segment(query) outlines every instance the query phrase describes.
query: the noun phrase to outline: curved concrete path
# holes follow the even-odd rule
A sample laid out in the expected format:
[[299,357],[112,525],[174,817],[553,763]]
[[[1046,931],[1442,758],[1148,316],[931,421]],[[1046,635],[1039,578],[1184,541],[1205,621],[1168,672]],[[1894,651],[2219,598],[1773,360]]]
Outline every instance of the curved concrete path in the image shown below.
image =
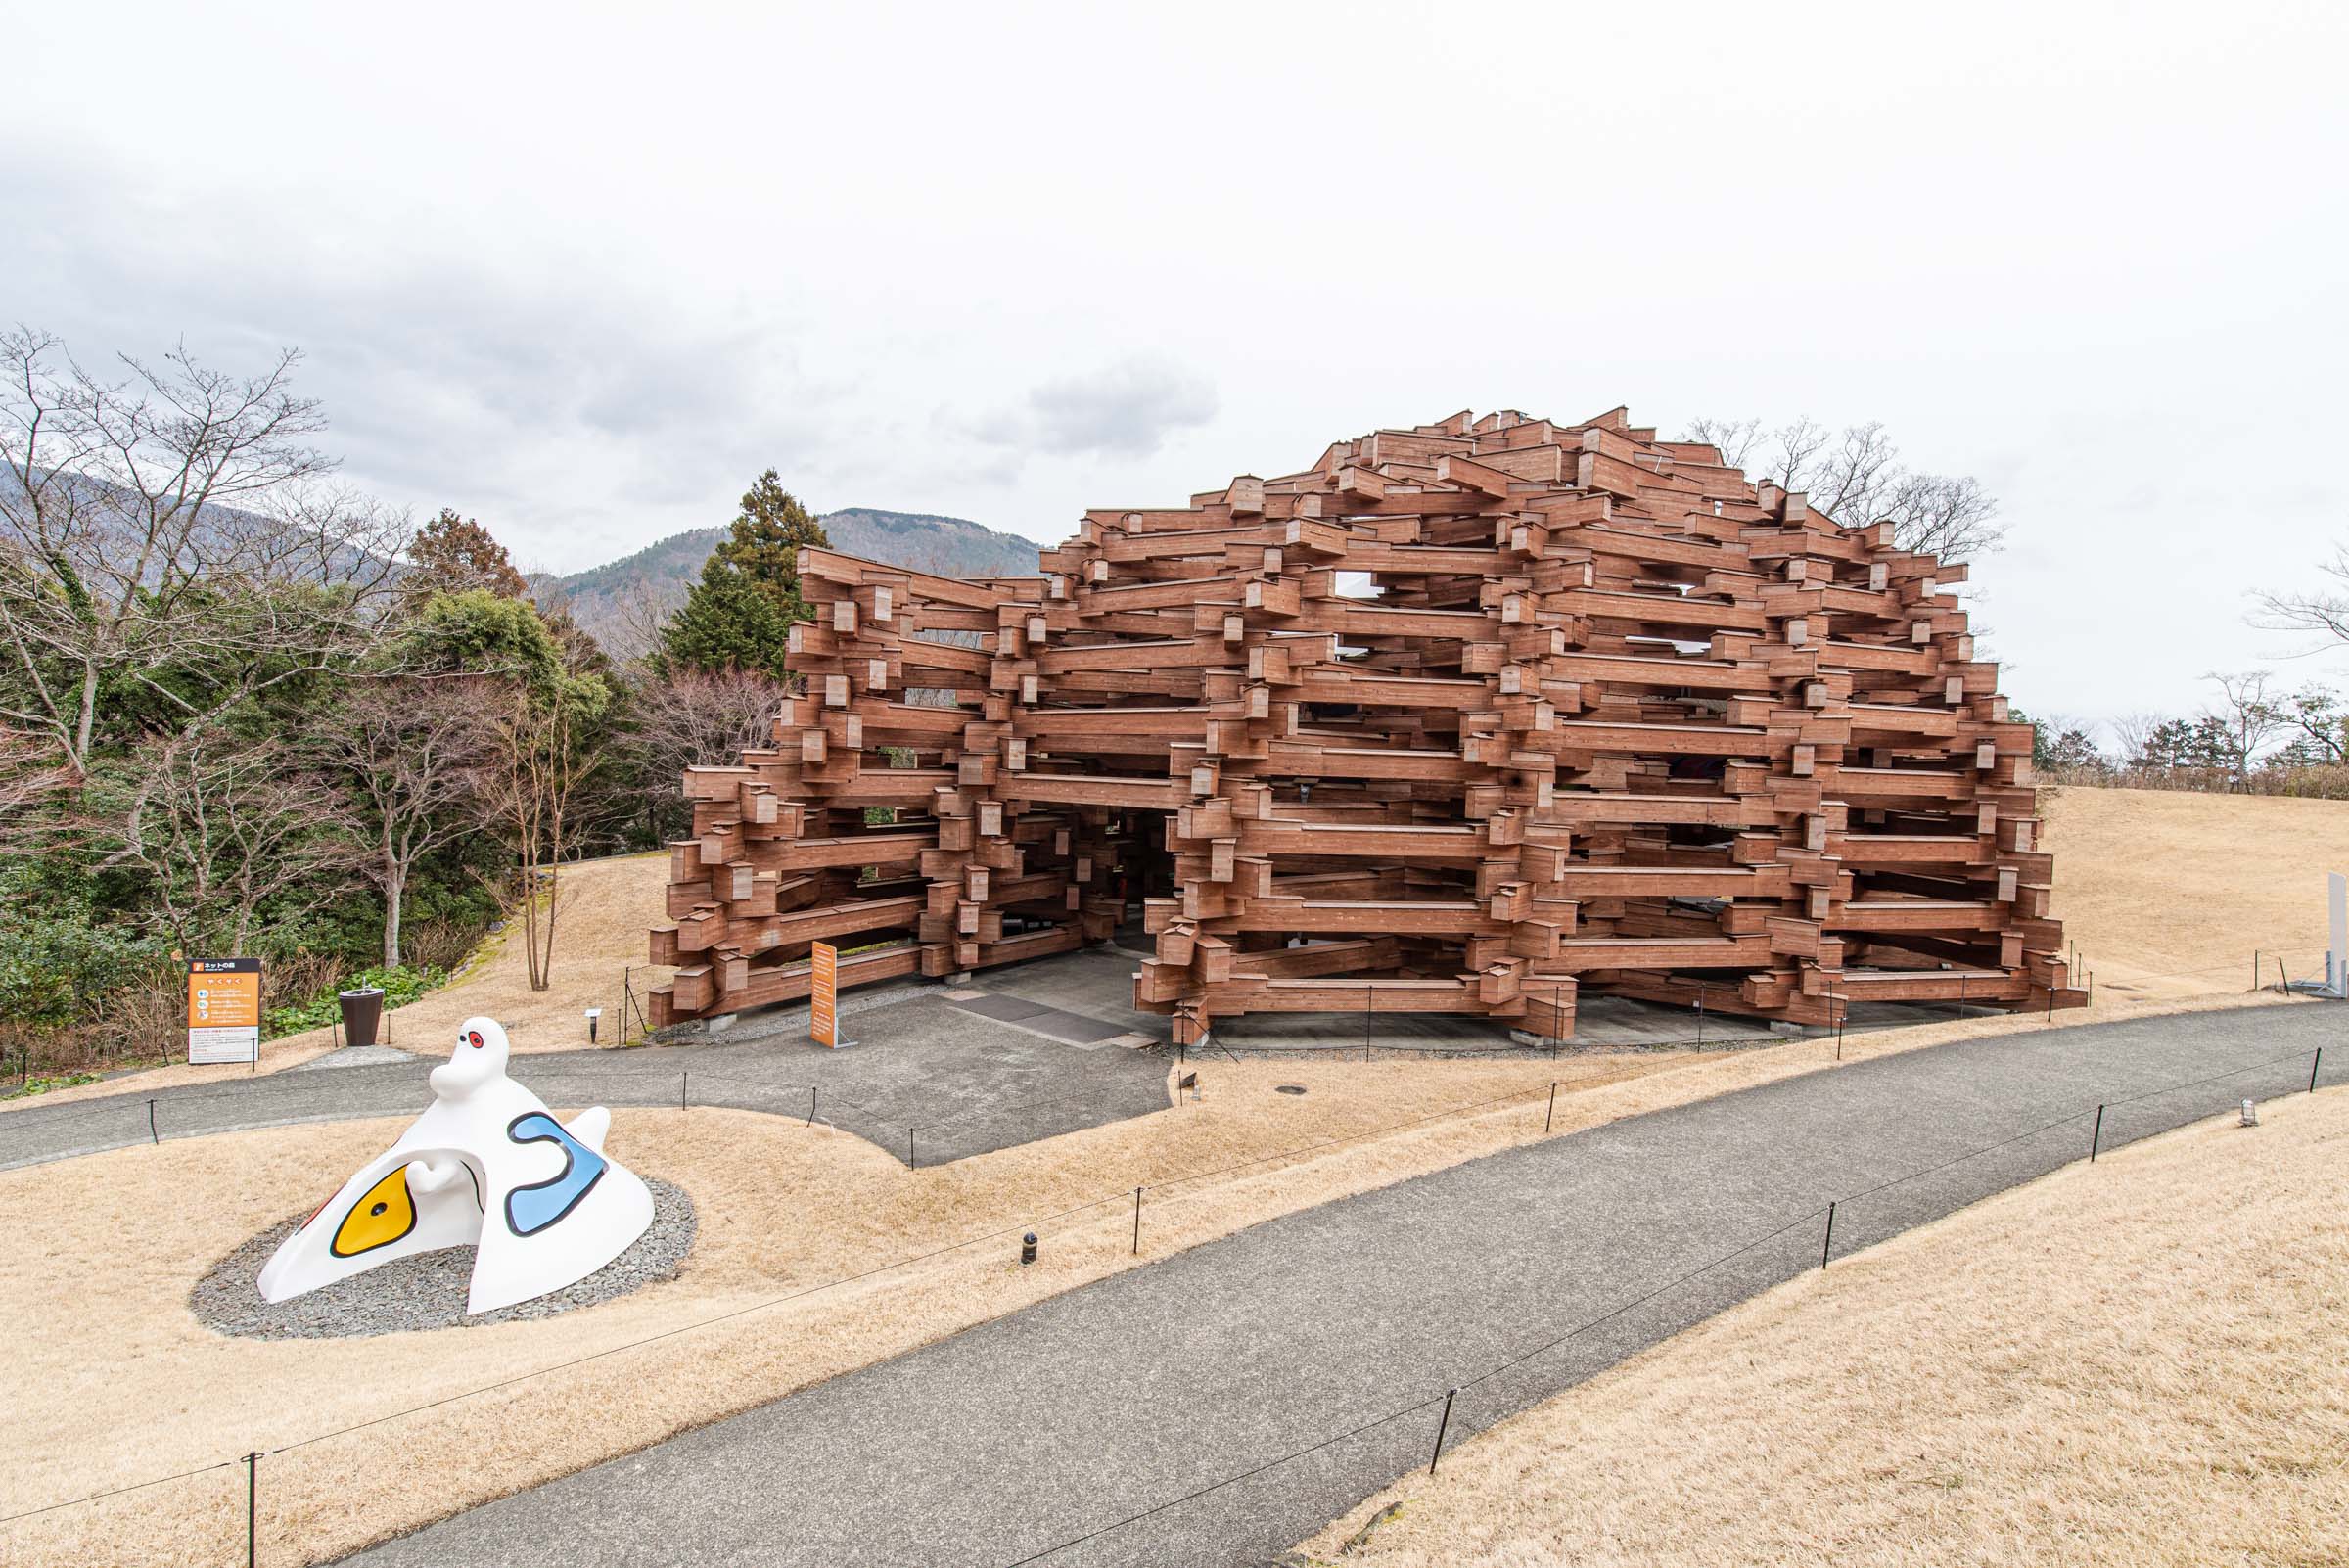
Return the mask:
[[[552,1107],[669,1105],[719,1106],[827,1122],[866,1138],[902,1162],[911,1156],[926,1166],[1164,1109],[1169,1103],[1167,1063],[1154,1054],[1109,1046],[1090,1050],[954,1007],[933,990],[870,998],[844,1010],[843,1023],[858,1044],[837,1051],[812,1045],[769,1019],[756,1038],[750,1029],[687,1045],[532,1053],[514,1057],[511,1074]],[[0,1170],[150,1141],[149,1099],[157,1137],[167,1139],[294,1123],[419,1114],[431,1100],[424,1079],[446,1051],[416,1058],[330,1068],[331,1057],[262,1076],[0,1112]]]
[[2085,1155],[2098,1101],[2106,1148],[2239,1103],[2305,1089],[2314,1048],[2336,1039],[2323,1082],[2349,1084],[2349,1011],[2310,1004],[2164,1018],[1951,1044],[1818,1073],[1510,1151],[1284,1218],[1096,1284],[645,1451],[482,1507],[360,1554],[369,1568],[676,1563],[947,1568],[1261,1563],[1430,1455],[1446,1390],[1460,1388],[1450,1421],[1454,1442],[1819,1261],[1829,1198],[1837,1253],[1874,1242]]

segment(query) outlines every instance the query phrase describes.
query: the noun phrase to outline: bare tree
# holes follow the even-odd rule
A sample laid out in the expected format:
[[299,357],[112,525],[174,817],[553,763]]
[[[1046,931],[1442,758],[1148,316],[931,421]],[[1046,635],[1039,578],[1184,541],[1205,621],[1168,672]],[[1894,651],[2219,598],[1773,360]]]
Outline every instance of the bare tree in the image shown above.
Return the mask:
[[1701,416],[1691,422],[1687,436],[1688,440],[1712,445],[1721,453],[1725,466],[1741,470],[1753,467],[1753,459],[1760,448],[1764,434],[1758,417],[1737,422]]
[[1690,426],[1690,438],[1716,446],[1728,466],[1747,470],[1807,495],[1811,504],[1849,528],[1886,520],[1893,522],[1896,545],[1953,561],[1971,560],[1996,548],[2005,530],[1996,520],[1997,502],[1972,478],[1914,473],[1900,462],[1898,449],[1879,422],[1850,427],[1838,434],[1804,416],[1768,433],[1758,420],[1729,421],[1700,417]]
[[2307,764],[2335,764],[2349,759],[2349,707],[2338,692],[2311,683],[2276,704],[2286,726],[2299,732],[2281,756],[2287,762]]
[[134,763],[118,818],[118,840],[103,863],[143,871],[152,899],[153,918],[188,953],[212,950],[223,956],[246,953],[257,912],[268,903],[281,915],[320,908],[339,892],[332,870],[349,859],[349,845],[336,829],[336,803],[331,791],[279,741],[244,741],[216,729],[186,732],[150,747]]
[[2142,765],[2153,736],[2169,721],[2168,715],[2153,712],[2138,712],[2116,717],[2109,724],[2117,749],[2120,765],[2125,769]]
[[[661,646],[661,632],[688,597],[684,582],[665,581],[646,584],[618,599],[611,615],[595,627],[595,634],[611,656],[623,662],[637,660]],[[542,591],[541,604],[548,598]]]
[[0,720],[42,736],[72,779],[86,778],[110,704],[135,696],[173,711],[185,727],[201,730],[253,692],[348,661],[372,638],[405,523],[324,480],[333,465],[308,442],[325,425],[316,403],[289,390],[299,357],[290,349],[250,377],[214,371],[176,347],[157,367],[125,357],[122,379],[106,382],[71,360],[55,338],[23,328],[0,334]]
[[518,688],[484,719],[489,759],[484,769],[487,800],[516,855],[528,973],[532,991],[548,990],[558,918],[561,865],[575,848],[579,826],[576,811],[584,788],[601,763],[601,756],[584,735],[607,694],[601,682],[568,682],[573,688],[591,688],[595,696],[566,691],[540,701],[527,688]]
[[2349,544],[2335,544],[2331,560],[2318,564],[2317,571],[2339,586],[2263,593],[2257,596],[2258,610],[2251,619],[2251,623],[2264,629],[2308,633],[2324,639],[2307,651],[2315,652],[2333,645],[2349,644]]
[[404,898],[414,870],[423,857],[482,828],[488,810],[485,771],[490,761],[489,731],[482,716],[487,683],[470,680],[408,679],[359,684],[340,708],[315,726],[309,744],[342,783],[354,834],[371,847],[364,873],[384,897],[382,961],[388,968],[400,964]]
[[760,670],[702,671],[678,669],[664,679],[647,679],[638,689],[634,706],[639,717],[626,751],[641,778],[646,810],[657,832],[676,823],[683,806],[681,775],[688,766],[731,765],[745,750],[774,745],[772,725],[788,693],[782,684]]
[[2238,672],[2209,672],[2203,677],[2219,686],[2220,700],[2205,712],[2204,720],[2223,741],[2227,763],[2238,789],[2247,786],[2250,772],[2272,738],[2292,722],[2282,706],[2269,695],[2270,671],[2261,669]]
[[1997,548],[2007,530],[1995,521],[1998,503],[1972,477],[1907,474],[1899,478],[1881,514],[1894,523],[1895,541],[1900,547],[1954,562],[1970,561]]

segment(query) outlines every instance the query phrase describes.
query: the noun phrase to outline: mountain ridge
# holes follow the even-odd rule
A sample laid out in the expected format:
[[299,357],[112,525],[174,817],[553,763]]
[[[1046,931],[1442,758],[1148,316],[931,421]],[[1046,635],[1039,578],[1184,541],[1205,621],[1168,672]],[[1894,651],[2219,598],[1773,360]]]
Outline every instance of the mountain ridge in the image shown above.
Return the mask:
[[[659,625],[677,605],[727,529],[718,526],[672,534],[617,560],[568,575],[532,576],[533,594],[566,605],[576,623],[617,658],[646,652]],[[964,577],[1039,575],[1038,543],[960,518],[850,506],[818,516],[834,550],[938,576]]]
[[[567,575],[528,573],[530,594],[543,606],[561,605],[614,658],[627,659],[649,651],[661,624],[680,603],[727,528],[718,526],[672,534],[610,562]],[[1036,576],[1040,570],[1038,543],[957,517],[849,506],[820,516],[833,548],[846,554],[938,576],[960,577]],[[189,539],[218,542],[241,531],[266,535],[279,526],[264,514],[216,502],[206,504]],[[118,488],[104,479],[75,474],[69,479],[83,489],[83,539],[91,517],[102,517]],[[23,504],[23,488],[9,470],[0,466],[0,504]],[[410,568],[396,558],[383,569],[394,582]],[[117,503],[126,517],[137,509],[126,493]],[[367,560],[363,550],[350,560]]]

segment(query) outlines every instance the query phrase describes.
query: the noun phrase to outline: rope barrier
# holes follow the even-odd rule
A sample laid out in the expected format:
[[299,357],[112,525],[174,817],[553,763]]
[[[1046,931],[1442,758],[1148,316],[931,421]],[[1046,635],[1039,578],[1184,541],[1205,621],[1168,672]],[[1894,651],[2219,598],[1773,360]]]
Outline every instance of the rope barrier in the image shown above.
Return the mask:
[[[956,1241],[526,1372],[262,1451],[262,1457],[291,1453],[717,1325],[1111,1204],[1125,1205],[1133,1189],[1125,1187],[1117,1193],[967,1236]],[[1475,1387],[1804,1224],[1828,1211],[1925,1177],[2087,1117],[2083,1110],[1807,1210],[1772,1229],[1454,1386],[1454,1390]],[[1016,1568],[1207,1495],[1438,1403],[1446,1396],[1437,1393],[1394,1411],[1004,1565]],[[1545,1093],[1545,1084],[1230,1165],[1142,1184],[1146,1191],[1222,1175],[1453,1116],[1464,1115]],[[244,1463],[241,1456],[0,1517],[2,1523],[85,1504]],[[2123,1105],[2208,1084],[2312,1053],[2296,1051],[2271,1056],[2206,1077],[2164,1085],[2104,1104]]]
[[[1449,1393],[1476,1387],[1680,1287],[1717,1268],[1859,1199],[1911,1182],[2087,1116],[2083,1111],[1961,1155],[1808,1210],[1770,1230],[1480,1373],[1453,1386],[1447,1394],[1434,1394],[1402,1408],[1320,1441],[1259,1463],[1173,1499],[1009,1562],[1001,1568],[1023,1568],[1067,1549],[1311,1454],[1375,1427],[1446,1401]],[[2151,1092],[2194,1086],[2290,1058],[2270,1058],[2235,1071]]]

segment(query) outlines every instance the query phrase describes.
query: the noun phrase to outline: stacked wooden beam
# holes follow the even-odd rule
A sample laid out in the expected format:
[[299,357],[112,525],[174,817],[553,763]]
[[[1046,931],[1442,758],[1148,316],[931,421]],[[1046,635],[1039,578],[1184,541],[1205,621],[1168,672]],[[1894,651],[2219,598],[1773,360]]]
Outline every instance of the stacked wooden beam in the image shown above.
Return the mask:
[[1709,445],[1660,440],[1616,410],[1571,427],[1507,412],[1379,433],[1330,446],[1311,469],[1269,480],[1244,476],[1176,509],[1093,511],[1033,578],[954,581],[809,549],[800,566],[816,621],[794,633],[795,695],[775,724],[776,749],[687,775],[697,836],[674,846],[669,926],[654,932],[653,958],[681,968],[652,1006],[655,1024],[804,996],[810,942],[842,945],[844,985],[913,972],[943,977],[1110,940],[1136,896],[1155,954],[1139,963],[1133,998],[1194,1043],[1219,1021],[1261,1012],[1419,1011],[1485,1015],[1541,1035],[1569,1035],[1581,990],[1822,1025],[1859,1001],[1942,1000],[2022,1008],[2080,1003],[2047,901],[2052,862],[2039,843],[2027,725],[2013,720],[1948,587],[1965,569],[1894,547],[1888,523],[1845,528],[1773,484],[1750,484]]

